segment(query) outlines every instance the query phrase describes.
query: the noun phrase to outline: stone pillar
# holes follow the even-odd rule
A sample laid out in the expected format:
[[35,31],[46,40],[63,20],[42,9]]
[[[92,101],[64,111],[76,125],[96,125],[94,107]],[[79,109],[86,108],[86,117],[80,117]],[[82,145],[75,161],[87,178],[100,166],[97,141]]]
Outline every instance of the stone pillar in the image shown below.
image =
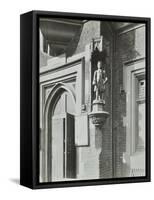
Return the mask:
[[93,160],[95,171],[95,178],[100,178],[100,159],[102,151],[103,137],[103,126],[106,120],[109,115],[109,113],[103,110],[103,105],[105,104],[101,101],[95,101],[97,100],[93,101],[92,111],[89,115],[90,118],[93,125],[93,128],[91,129],[90,140],[90,145],[93,150],[92,150],[95,155]]

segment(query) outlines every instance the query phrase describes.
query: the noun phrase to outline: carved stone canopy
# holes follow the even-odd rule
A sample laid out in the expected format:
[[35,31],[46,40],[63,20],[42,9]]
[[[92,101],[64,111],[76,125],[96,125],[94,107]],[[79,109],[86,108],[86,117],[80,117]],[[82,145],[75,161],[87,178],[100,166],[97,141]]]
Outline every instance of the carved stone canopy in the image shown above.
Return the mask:
[[100,50],[96,47],[92,53],[91,60],[93,64],[97,65],[97,62],[100,61],[104,64],[106,63],[106,61],[107,53],[105,49],[101,51],[98,51]]
[[103,48],[103,36],[101,36],[98,38],[93,39],[92,44],[92,48],[91,61],[94,69],[97,65],[97,62],[100,61],[104,64],[106,63],[106,59],[107,55],[106,49]]

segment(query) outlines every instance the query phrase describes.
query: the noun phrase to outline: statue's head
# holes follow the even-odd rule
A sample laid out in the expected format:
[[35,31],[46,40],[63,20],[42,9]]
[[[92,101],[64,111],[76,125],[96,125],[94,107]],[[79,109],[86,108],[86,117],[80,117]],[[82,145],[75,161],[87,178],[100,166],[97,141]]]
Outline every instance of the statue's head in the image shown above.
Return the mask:
[[98,61],[97,66],[98,69],[101,69],[102,67],[102,62],[100,61]]

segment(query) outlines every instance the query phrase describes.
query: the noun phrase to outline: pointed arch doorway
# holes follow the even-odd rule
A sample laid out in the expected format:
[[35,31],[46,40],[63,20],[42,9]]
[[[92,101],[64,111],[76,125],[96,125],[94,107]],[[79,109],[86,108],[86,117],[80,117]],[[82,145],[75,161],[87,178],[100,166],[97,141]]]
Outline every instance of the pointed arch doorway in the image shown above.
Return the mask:
[[71,93],[67,90],[63,89],[61,89],[53,95],[52,100],[50,103],[48,114],[48,160],[47,164],[48,174],[48,181],[64,181],[68,180],[73,179],[76,177],[76,160],[75,137],[75,117],[74,119],[75,111],[75,102],[72,97]]

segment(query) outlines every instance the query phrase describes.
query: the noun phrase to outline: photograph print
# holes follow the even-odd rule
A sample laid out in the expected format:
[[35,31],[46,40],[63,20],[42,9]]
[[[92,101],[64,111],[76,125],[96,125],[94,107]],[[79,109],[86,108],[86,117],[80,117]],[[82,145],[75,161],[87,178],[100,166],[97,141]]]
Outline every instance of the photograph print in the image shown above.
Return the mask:
[[146,23],[98,20],[58,17],[49,17],[51,16],[39,17],[39,104],[39,124],[40,128],[39,141],[39,183],[73,181],[135,177],[146,177],[146,74]]

